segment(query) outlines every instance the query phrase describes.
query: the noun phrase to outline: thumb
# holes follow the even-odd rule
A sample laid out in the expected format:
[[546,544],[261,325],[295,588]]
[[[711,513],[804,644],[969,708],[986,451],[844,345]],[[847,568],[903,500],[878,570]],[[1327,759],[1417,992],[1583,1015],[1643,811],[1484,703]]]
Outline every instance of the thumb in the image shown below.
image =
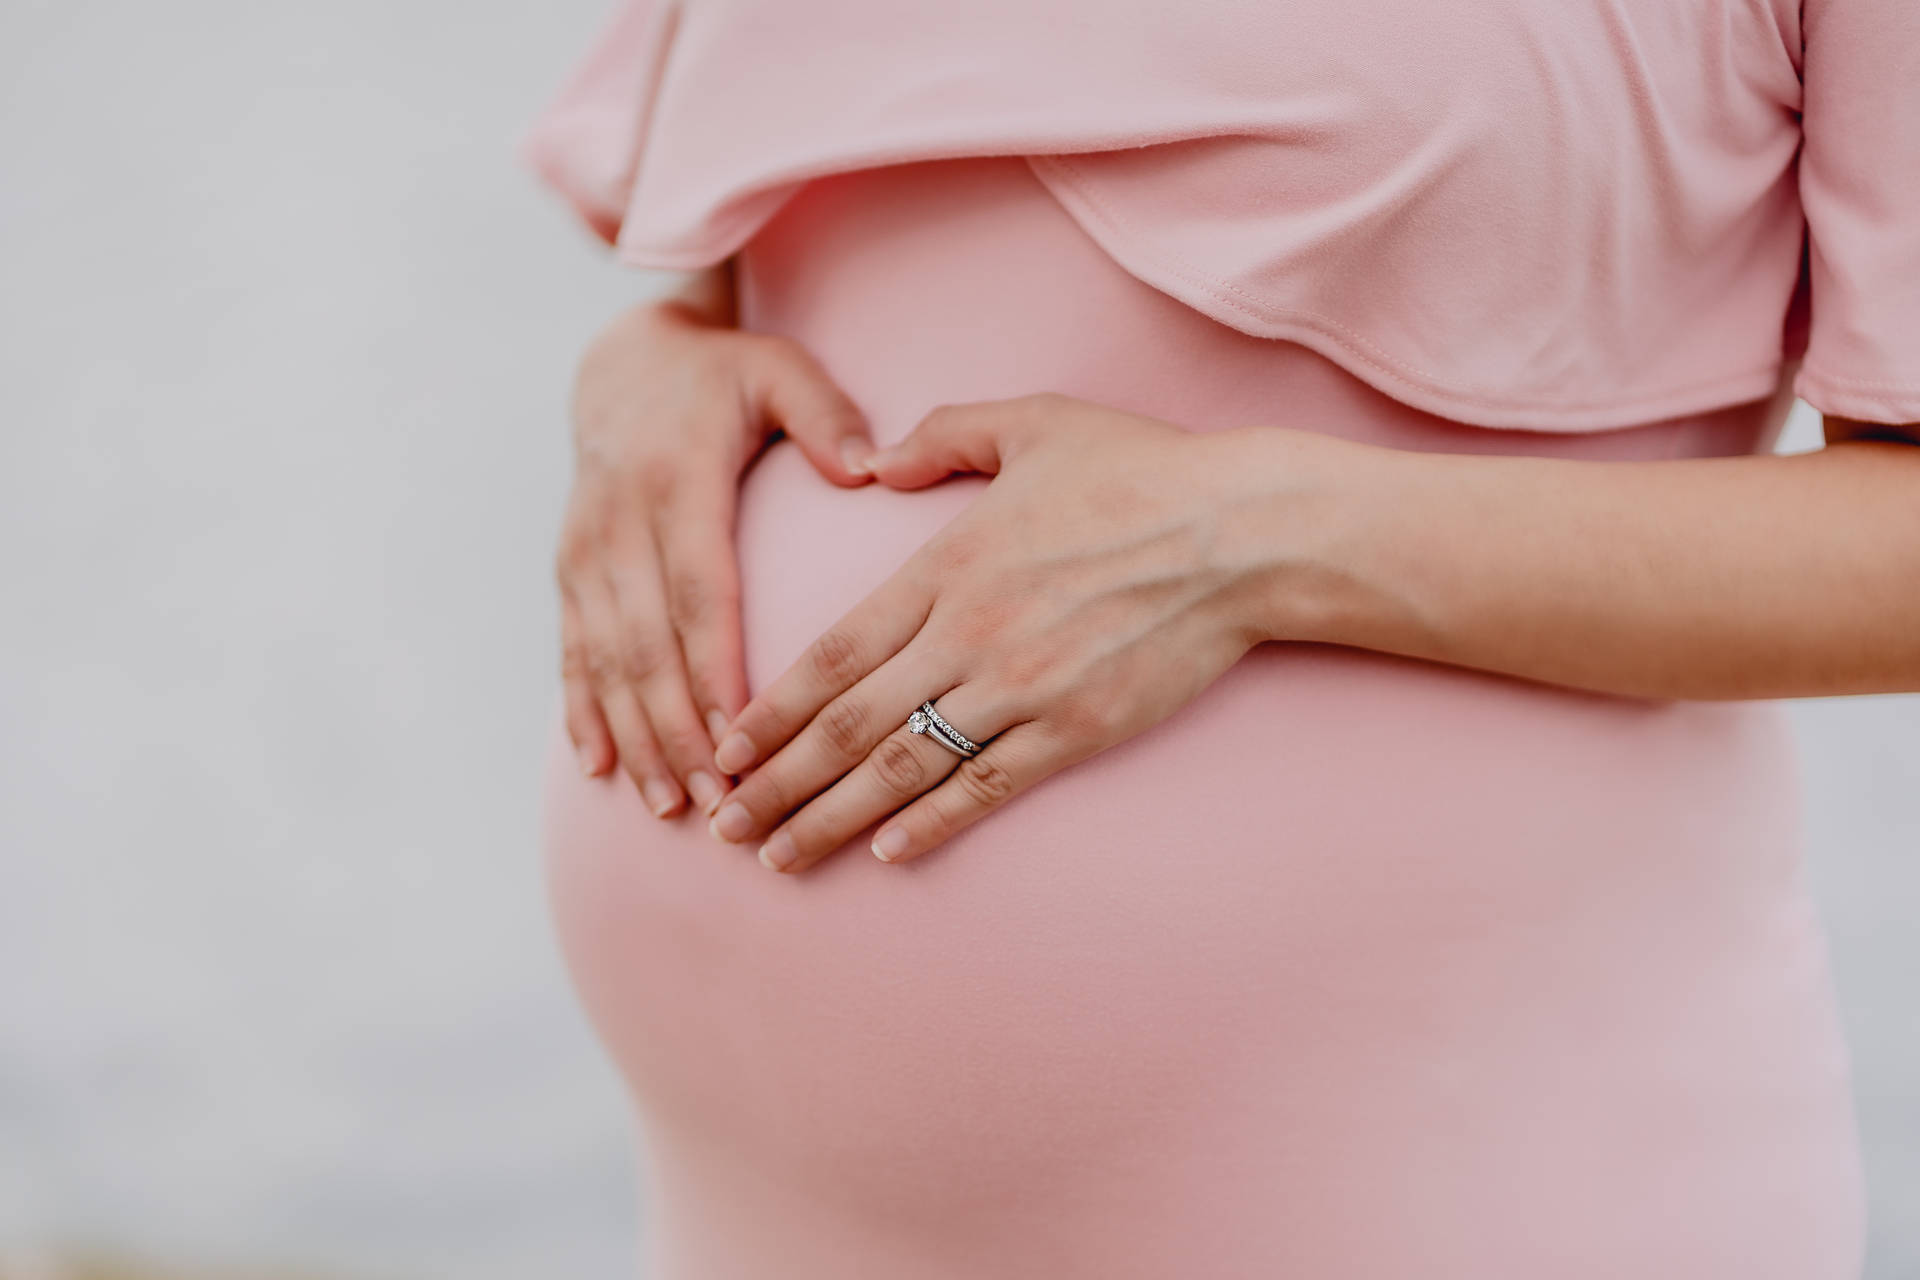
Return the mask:
[[995,475],[1023,441],[1030,416],[1021,401],[943,406],[932,411],[902,440],[876,453],[869,464],[874,478],[891,488],[917,490],[950,475],[968,473]]
[[805,457],[822,476],[839,486],[856,487],[870,480],[867,461],[874,451],[864,415],[804,347],[779,339],[761,370],[759,390],[762,411],[796,443]]

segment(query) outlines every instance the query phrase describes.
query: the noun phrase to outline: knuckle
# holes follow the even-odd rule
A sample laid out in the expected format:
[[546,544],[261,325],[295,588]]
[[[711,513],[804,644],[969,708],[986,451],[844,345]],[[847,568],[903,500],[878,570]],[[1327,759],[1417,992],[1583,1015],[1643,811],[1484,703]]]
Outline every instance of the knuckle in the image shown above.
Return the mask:
[[668,605],[670,617],[679,627],[695,627],[711,622],[721,611],[727,600],[726,594],[712,578],[698,572],[684,572],[670,575],[668,587]]
[[586,646],[578,652],[580,668],[590,684],[597,689],[604,689],[616,683],[620,677],[621,669],[613,654],[600,647]]
[[613,730],[618,756],[638,782],[643,782],[645,776],[658,768],[660,762],[657,744],[643,726],[636,724],[623,729],[617,728]]
[[961,794],[943,787],[934,789],[913,806],[917,843],[924,845],[942,841],[966,824]]
[[1004,803],[1014,793],[1015,783],[1013,777],[1004,767],[985,754],[966,760],[957,771],[958,783],[970,800],[981,807],[990,808]]
[[835,396],[815,412],[821,431],[830,439],[863,436],[867,426],[857,408]]
[[809,659],[815,673],[826,681],[842,684],[850,682],[860,671],[860,647],[852,637],[836,627],[824,633],[811,646]]
[[664,736],[663,746],[669,758],[690,765],[697,765],[703,761],[707,753],[704,738],[687,726],[678,726]]
[[[689,651],[687,669],[688,691],[703,722],[708,714],[716,711],[725,716],[723,705],[730,700],[725,692],[729,683],[722,664],[709,654],[701,654]],[[709,745],[702,749],[710,751],[718,744],[709,741]]]
[[565,582],[576,576],[592,562],[601,541],[597,528],[580,521],[570,521],[562,530],[554,551],[554,573],[560,581]]
[[644,684],[666,668],[665,646],[654,636],[643,636],[632,639],[622,647],[617,667],[620,677],[633,684]]
[[1095,714],[1103,743],[1128,735],[1139,723],[1139,714],[1134,704],[1119,696],[1114,696],[1105,701]]
[[857,757],[865,748],[872,717],[867,705],[851,696],[834,699],[820,714],[818,727],[823,741],[830,750],[840,757]]
[[875,773],[881,784],[896,794],[907,795],[917,794],[922,788],[926,779],[927,767],[921,755],[905,742],[895,736],[882,741],[872,754],[872,763]]
[[679,460],[669,453],[655,453],[633,462],[633,482],[644,504],[651,509],[663,506],[671,496],[677,484],[681,468]]
[[775,769],[762,768],[739,787],[734,796],[760,824],[776,822],[797,807],[797,802],[791,795],[788,787]]

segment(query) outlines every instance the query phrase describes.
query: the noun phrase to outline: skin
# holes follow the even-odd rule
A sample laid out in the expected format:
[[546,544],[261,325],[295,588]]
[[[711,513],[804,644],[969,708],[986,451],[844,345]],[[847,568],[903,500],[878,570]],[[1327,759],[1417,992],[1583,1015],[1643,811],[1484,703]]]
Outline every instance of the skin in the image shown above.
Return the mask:
[[712,744],[747,698],[731,527],[741,473],[777,430],[791,437],[825,479],[849,487],[870,480],[857,466],[872,449],[862,415],[805,351],[783,339],[743,332],[733,327],[731,274],[713,271],[693,278],[673,297],[620,315],[597,339],[582,359],[572,399],[576,472],[556,555],[567,727],[585,774],[598,777],[622,764],[657,817],[683,813],[689,800],[709,811],[726,786]]
[[[1057,395],[939,409],[866,466],[875,481],[908,491],[963,472],[995,477],[975,501],[718,730],[717,766],[742,778],[710,811],[717,839],[758,846],[761,861],[777,871],[800,872],[876,824],[874,855],[896,863],[928,851],[1043,778],[1164,720],[1259,642],[1300,641],[1354,646],[1619,696],[1649,699],[1750,699],[1920,690],[1920,424],[1826,420],[1827,448],[1811,455],[1644,462],[1408,453],[1270,425],[1204,433]],[[904,727],[901,710],[927,698],[987,750],[967,761]],[[722,576],[711,536],[704,571]]]

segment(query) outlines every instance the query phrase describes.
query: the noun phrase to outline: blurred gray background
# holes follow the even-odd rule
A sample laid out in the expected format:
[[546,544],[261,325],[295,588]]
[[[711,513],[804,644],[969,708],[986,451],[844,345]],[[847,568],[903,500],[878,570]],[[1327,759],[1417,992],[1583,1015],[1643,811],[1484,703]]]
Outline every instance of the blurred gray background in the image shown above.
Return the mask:
[[[569,469],[562,404],[575,353],[604,318],[655,283],[612,266],[511,158],[510,143],[599,25],[606,0],[478,5],[441,0],[292,4],[5,1],[0,33],[0,1277],[56,1276],[55,1256],[77,1246],[189,1268],[338,1277],[615,1277],[632,1274],[638,1220],[623,1100],[568,993],[549,934],[536,857],[537,780],[556,668],[548,556]],[[1873,1195],[1873,1277],[1920,1276],[1920,723],[1920,698],[1801,703],[1812,874],[1823,902],[1852,1040]],[[1786,447],[1812,447],[1818,426],[1803,412]]]

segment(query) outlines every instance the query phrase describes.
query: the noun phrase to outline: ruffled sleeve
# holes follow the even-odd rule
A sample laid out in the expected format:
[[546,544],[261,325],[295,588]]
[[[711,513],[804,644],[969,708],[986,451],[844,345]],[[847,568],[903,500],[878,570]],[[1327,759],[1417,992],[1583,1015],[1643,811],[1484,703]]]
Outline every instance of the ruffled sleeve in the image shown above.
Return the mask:
[[1794,386],[1796,393],[1823,412],[1875,422],[1920,423],[1920,5],[1911,0],[1805,0],[1803,23],[1803,145],[1799,166],[1801,198],[1807,219],[1811,311],[1806,356]]
[[637,165],[678,12],[673,0],[624,0],[586,56],[524,134],[518,148],[521,160],[569,203],[588,226],[607,243],[616,244],[637,176]]
[[1715,6],[1650,0],[1492,6],[1489,21],[1462,22],[1455,7],[1398,0],[1212,0],[1196,6],[1145,0],[627,0],[523,140],[523,158],[632,266],[687,269],[713,264],[744,246],[806,182],[872,167],[959,157],[1022,156],[1065,211],[1125,270],[1213,319],[1252,335],[1301,343],[1402,402],[1467,424],[1540,431],[1603,431],[1765,398],[1777,391],[1786,354],[1782,328],[1808,252],[1811,329],[1799,390],[1819,408],[1886,421],[1920,417],[1920,0],[1803,0]]

